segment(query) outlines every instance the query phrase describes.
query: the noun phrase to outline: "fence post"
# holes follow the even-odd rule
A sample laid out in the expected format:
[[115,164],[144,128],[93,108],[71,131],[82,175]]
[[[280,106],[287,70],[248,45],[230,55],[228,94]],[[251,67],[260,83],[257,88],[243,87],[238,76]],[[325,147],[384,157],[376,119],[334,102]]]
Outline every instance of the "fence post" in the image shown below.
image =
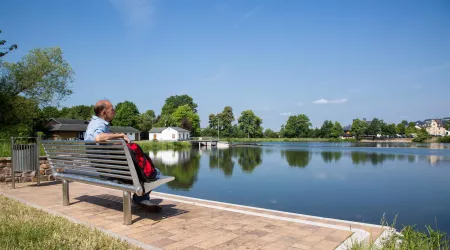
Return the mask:
[[37,164],[35,169],[36,169],[37,182],[37,186],[41,185],[40,184],[40,138],[39,135],[36,139],[36,150]]
[[15,189],[15,178],[14,167],[14,163],[15,163],[13,159],[14,157],[14,139],[15,138],[11,137],[11,174],[12,188]]

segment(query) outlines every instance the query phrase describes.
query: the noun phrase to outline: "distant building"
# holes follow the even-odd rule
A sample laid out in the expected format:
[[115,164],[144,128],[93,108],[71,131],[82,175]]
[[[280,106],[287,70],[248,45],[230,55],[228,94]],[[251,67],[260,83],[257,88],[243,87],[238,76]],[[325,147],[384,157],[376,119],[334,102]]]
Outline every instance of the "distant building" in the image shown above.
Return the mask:
[[[53,139],[57,139],[68,140],[68,139],[83,140],[85,136],[85,132],[89,123],[89,120],[66,119],[62,118],[53,118],[47,122],[46,127],[48,129],[50,137]],[[127,135],[132,141],[140,140],[140,131],[132,127],[128,127],[110,126],[111,133],[123,133]]]
[[154,127],[156,128],[152,128],[149,132],[149,140],[167,141],[171,141],[188,140],[190,137],[190,131],[187,130],[182,128],[176,127]]
[[443,121],[439,119],[432,119],[430,123],[427,123],[426,127],[426,131],[431,135],[436,136],[445,136],[446,134],[446,132]]

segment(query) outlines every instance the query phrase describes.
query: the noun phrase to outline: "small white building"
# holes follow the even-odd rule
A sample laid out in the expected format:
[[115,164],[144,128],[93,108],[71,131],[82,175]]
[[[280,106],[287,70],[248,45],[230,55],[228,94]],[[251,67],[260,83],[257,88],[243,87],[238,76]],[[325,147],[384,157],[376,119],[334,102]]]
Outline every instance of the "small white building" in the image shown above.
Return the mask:
[[152,128],[149,132],[149,140],[166,141],[177,141],[188,140],[190,137],[190,131],[187,130],[182,128],[176,127],[154,127],[156,128]]

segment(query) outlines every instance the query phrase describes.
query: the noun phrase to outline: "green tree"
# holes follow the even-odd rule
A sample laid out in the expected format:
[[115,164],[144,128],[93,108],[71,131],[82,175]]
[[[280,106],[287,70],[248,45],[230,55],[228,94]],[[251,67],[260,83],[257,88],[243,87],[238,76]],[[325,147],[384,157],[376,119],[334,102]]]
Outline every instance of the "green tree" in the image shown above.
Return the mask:
[[444,126],[446,130],[450,130],[450,120],[449,120],[445,122]]
[[68,62],[64,60],[62,50],[58,47],[53,48],[41,49],[35,49],[30,52],[18,62],[14,63],[3,62],[0,64],[2,76],[2,83],[0,89],[2,94],[0,98],[0,109],[4,110],[9,101],[20,95],[36,102],[40,105],[45,106],[51,103],[56,103],[62,100],[72,93],[71,87],[69,85],[73,80],[73,71]]
[[277,138],[279,137],[278,133],[277,133],[270,129],[266,129],[264,132],[264,137],[267,138]]
[[[62,51],[58,48],[50,48],[48,49],[35,49],[31,51],[19,61],[14,63],[0,61],[0,131],[3,131],[3,135],[9,134],[17,136],[19,134],[23,136],[27,136],[36,131],[38,123],[42,121],[38,107],[43,107],[47,106],[51,103],[57,103],[72,93],[71,89],[69,85],[73,79],[73,72],[70,66],[62,57]],[[20,132],[17,132],[19,128]]]
[[332,121],[326,120],[325,120],[320,130],[320,134],[322,138],[329,138],[331,137],[331,133],[333,128],[333,124]]
[[354,135],[357,140],[361,140],[359,139],[365,134],[368,127],[367,122],[359,119],[355,119],[352,124],[351,131],[352,135]]
[[407,127],[406,130],[406,134],[409,135],[416,133],[417,133],[417,128],[414,126],[416,126],[414,122],[409,122]]
[[336,121],[333,125],[332,129],[331,130],[330,136],[333,138],[337,138],[341,136],[343,133],[343,129],[340,123]]
[[387,124],[383,122],[382,127],[381,125],[382,134],[384,135],[395,136],[396,134],[396,125],[394,124]]
[[261,137],[263,128],[261,127],[262,121],[262,119],[255,115],[252,110],[246,110],[241,113],[241,115],[238,120],[239,129],[244,132],[247,136],[249,138],[254,138]]
[[128,101],[123,101],[125,102],[118,103],[116,106],[116,115],[112,123],[116,126],[124,126],[137,127],[137,121],[138,123],[140,113],[136,105],[132,102]]
[[396,133],[402,135],[404,135],[406,132],[406,128],[404,123],[402,122],[396,125]]
[[188,104],[181,106],[179,106],[172,115],[172,116],[178,126],[182,128],[186,129],[190,131],[192,136],[196,136],[200,135],[201,130],[200,129],[200,119],[198,114],[194,113],[194,112]]
[[69,112],[67,114],[64,118],[72,119],[85,120],[89,120],[94,114],[94,108],[91,104],[91,106],[83,105],[76,105],[78,106],[73,106],[69,108]]
[[309,129],[312,124],[307,116],[303,114],[300,114],[296,116],[290,116],[288,119],[283,131],[285,137],[292,138],[298,137],[303,138],[308,137],[309,133]]
[[52,118],[59,118],[60,116],[60,112],[57,107],[53,106],[48,106],[43,108],[42,107],[41,114],[40,112],[41,118],[45,121],[47,121]]
[[155,121],[156,115],[155,117],[155,112],[152,110],[147,110],[147,111],[139,115],[138,124],[137,126],[139,130],[143,132],[147,132],[150,131],[153,126],[153,124]]
[[367,129],[367,134],[370,135],[374,135],[381,134],[382,132],[382,128],[383,120],[379,120],[378,118],[373,118],[370,124]]
[[[0,40],[0,58],[4,56],[10,52],[18,48],[19,47],[15,44],[13,44],[6,48],[2,47],[6,44],[6,40]],[[1,33],[2,33],[1,29],[0,32]]]
[[168,115],[170,115],[174,113],[178,107],[185,105],[187,105],[191,108],[194,113],[197,113],[197,104],[193,102],[193,98],[187,95],[174,95],[176,96],[171,96],[166,99],[164,104],[162,108],[161,116]]
[[418,131],[417,135],[413,140],[413,142],[417,142],[419,143],[424,142],[431,138],[431,137],[428,132],[427,132],[425,128],[422,128],[422,129]]

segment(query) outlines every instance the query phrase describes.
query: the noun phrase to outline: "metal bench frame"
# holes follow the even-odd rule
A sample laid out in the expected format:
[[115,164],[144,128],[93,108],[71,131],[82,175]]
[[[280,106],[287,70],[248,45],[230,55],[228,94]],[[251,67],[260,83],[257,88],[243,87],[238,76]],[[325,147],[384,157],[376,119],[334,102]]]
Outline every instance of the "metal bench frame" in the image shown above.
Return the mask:
[[[157,180],[147,183],[141,185],[132,159],[128,148],[124,140],[113,140],[104,142],[96,143],[92,141],[68,140],[41,140],[54,177],[62,180],[63,202],[63,206],[69,206],[69,181],[79,182],[99,186],[115,189],[123,191],[123,202],[124,224],[128,225],[132,224],[131,205],[131,192],[140,196],[154,189],[159,186],[176,179],[174,177],[166,176],[160,176]],[[118,181],[103,179],[107,177],[132,181],[132,184],[126,184]]]

